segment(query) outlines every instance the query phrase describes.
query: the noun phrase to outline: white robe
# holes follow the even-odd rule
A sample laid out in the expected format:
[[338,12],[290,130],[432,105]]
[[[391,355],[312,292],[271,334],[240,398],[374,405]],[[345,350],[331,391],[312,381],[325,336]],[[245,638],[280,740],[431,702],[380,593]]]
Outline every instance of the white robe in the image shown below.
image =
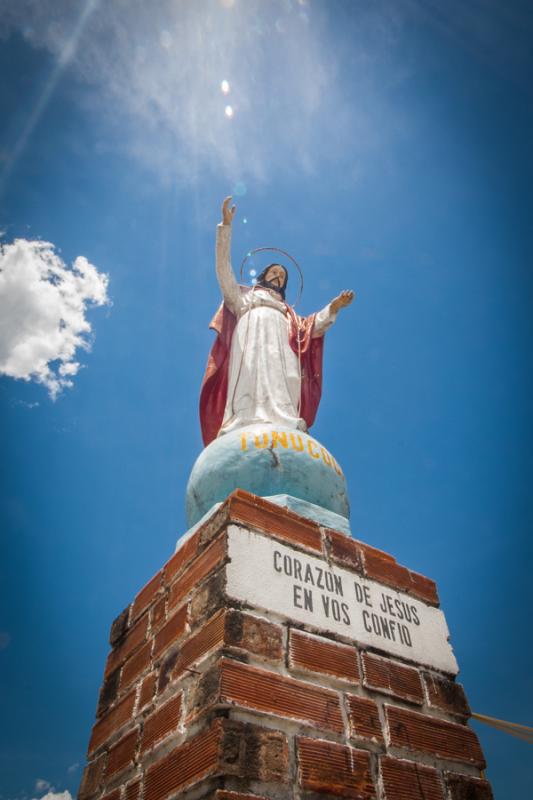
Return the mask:
[[[233,272],[230,260],[231,226],[220,224],[217,229],[216,254],[216,272],[225,303],[238,320],[232,339],[230,356],[227,399],[222,425],[218,435],[255,423],[267,423],[305,431],[308,427],[299,413],[301,379],[298,358],[289,344],[289,327],[284,303],[274,291],[258,287],[244,293],[240,289]],[[316,317],[313,336],[322,336],[335,320],[336,316],[329,303]]]

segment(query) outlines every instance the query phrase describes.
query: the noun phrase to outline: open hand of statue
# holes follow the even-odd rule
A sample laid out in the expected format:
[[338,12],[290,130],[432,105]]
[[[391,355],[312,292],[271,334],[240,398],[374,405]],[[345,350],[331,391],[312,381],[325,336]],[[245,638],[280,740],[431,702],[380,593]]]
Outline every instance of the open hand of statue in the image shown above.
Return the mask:
[[228,196],[223,200],[222,211],[222,221],[224,225],[231,225],[234,216],[236,211],[236,205],[230,206],[232,196]]
[[344,290],[335,298],[331,302],[331,311],[336,312],[345,307],[349,305],[353,300],[356,294],[351,290]]

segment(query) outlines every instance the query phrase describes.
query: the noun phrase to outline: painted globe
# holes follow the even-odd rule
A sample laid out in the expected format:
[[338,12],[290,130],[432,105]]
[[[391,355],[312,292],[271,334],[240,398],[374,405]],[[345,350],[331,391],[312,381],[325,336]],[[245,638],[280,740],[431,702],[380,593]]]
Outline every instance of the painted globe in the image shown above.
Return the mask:
[[186,508],[189,526],[193,525],[218,502],[222,502],[235,489],[240,488],[264,497],[282,494],[289,495],[314,504],[347,518],[349,517],[349,504],[345,478],[337,461],[316,439],[300,431],[266,425],[256,425],[236,430],[217,438],[203,450],[193,467],[187,487]]

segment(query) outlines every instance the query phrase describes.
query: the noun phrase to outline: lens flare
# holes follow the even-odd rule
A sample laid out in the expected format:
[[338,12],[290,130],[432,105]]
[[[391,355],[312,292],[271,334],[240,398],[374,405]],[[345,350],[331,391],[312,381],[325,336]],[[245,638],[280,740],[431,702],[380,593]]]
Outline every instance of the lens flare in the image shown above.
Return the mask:
[[224,79],[221,83],[220,87],[223,94],[227,95],[230,91],[230,85],[228,81]]
[[232,106],[231,105],[227,105],[225,108],[224,112],[227,118],[232,118],[234,115],[234,111]]

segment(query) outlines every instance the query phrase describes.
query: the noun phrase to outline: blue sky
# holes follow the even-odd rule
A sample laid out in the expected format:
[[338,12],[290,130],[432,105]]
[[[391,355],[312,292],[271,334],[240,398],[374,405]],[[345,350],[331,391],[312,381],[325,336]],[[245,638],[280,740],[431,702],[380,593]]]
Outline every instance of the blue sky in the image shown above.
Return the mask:
[[[530,588],[532,503],[531,418],[532,183],[531,13],[523,2],[438,3],[431,0],[368,3],[344,0],[239,0],[131,2],[3,0],[0,6],[0,227],[6,252],[16,238],[55,245],[61,278],[80,255],[90,265],[66,297],[52,296],[58,310],[65,301],[73,314],[67,330],[53,332],[36,296],[16,278],[4,293],[0,385],[3,424],[1,506],[2,527],[0,652],[3,730],[0,745],[0,796],[5,800],[40,797],[48,791],[77,790],[104,664],[109,624],[169,555],[185,527],[183,498],[188,475],[201,447],[197,410],[199,387],[211,339],[207,324],[220,299],[213,264],[214,230],[223,196],[235,194],[234,264],[252,247],[273,244],[292,252],[306,272],[301,313],[317,310],[344,288],[355,288],[358,298],[326,336],[325,390],[314,433],[337,457],[348,477],[354,536],[393,553],[399,561],[436,579],[470,704],[477,712],[532,725]],[[474,723],[484,749],[497,799],[523,800],[532,782],[529,746]],[[11,256],[28,271],[43,269],[42,249],[31,245]],[[25,334],[41,324],[50,362]],[[9,349],[19,335],[27,346],[23,353]],[[4,314],[15,296],[20,313]]]

